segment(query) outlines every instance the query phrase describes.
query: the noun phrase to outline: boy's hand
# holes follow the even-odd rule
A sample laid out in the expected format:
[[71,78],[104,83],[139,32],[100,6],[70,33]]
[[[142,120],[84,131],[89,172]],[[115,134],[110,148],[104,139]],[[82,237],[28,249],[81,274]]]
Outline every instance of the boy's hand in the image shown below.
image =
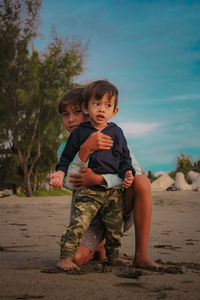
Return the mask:
[[78,174],[70,174],[71,180],[70,178],[69,182],[73,183],[76,188],[78,189],[88,187],[88,186],[101,185],[105,184],[103,176],[99,174],[94,173],[90,168],[82,168],[80,173]]
[[110,136],[104,134],[98,131],[93,133],[88,137],[88,138],[81,146],[79,153],[79,158],[80,158],[82,162],[86,162],[91,152],[98,150],[108,150],[112,147],[113,143],[113,142]]
[[51,174],[50,176],[50,180],[49,184],[56,187],[60,188],[62,187],[62,183],[64,178],[65,173],[62,171],[60,170],[56,172]]
[[104,134],[98,131],[93,133],[92,133],[84,143],[84,147],[87,147],[88,150],[90,150],[90,152],[98,150],[108,150],[112,147],[113,143],[113,142],[110,136]]
[[130,170],[126,172],[125,175],[123,183],[123,188],[127,188],[130,187],[134,179],[134,177],[131,170]]

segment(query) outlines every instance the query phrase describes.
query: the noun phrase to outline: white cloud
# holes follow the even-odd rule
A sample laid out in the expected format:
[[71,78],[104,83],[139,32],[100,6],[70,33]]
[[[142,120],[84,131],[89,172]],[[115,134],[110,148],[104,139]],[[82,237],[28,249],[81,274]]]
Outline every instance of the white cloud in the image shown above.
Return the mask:
[[184,94],[186,95],[182,95],[171,97],[170,97],[164,100],[170,101],[174,101],[189,100],[200,100],[200,94]]
[[119,125],[123,130],[125,135],[128,136],[137,136],[144,135],[152,131],[160,126],[160,124],[156,123],[145,123],[127,122],[123,122],[125,123],[120,123]]

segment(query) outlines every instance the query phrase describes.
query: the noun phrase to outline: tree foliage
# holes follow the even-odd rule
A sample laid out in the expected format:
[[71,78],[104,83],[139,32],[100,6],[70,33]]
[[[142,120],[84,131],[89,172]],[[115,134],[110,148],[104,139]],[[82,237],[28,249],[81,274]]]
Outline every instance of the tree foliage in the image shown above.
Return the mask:
[[0,112],[1,116],[0,125],[1,132],[0,143],[1,186],[7,187],[14,186],[21,186],[24,190],[27,196],[31,196],[33,187],[37,185],[38,179],[44,178],[55,164],[56,160],[56,152],[59,142],[59,136],[62,131],[62,127],[60,117],[57,112],[57,107],[59,99],[62,93],[76,85],[74,81],[76,77],[83,71],[84,59],[87,46],[83,47],[80,41],[76,40],[62,39],[57,36],[55,29],[52,29],[52,40],[43,53],[39,53],[33,46],[33,41],[38,33],[40,0],[31,1],[25,0],[3,0],[0,6],[0,40],[1,44],[0,51],[0,95],[1,103]]
[[186,179],[189,183],[191,183],[190,180],[188,176],[188,172],[192,170],[192,171],[199,172],[200,174],[200,160],[194,162],[192,156],[188,154],[189,155],[183,154],[185,153],[180,153],[180,156],[177,156],[176,165],[176,172],[182,172],[184,175]]
[[147,175],[147,176],[149,179],[151,183],[156,179],[151,170],[148,170]]

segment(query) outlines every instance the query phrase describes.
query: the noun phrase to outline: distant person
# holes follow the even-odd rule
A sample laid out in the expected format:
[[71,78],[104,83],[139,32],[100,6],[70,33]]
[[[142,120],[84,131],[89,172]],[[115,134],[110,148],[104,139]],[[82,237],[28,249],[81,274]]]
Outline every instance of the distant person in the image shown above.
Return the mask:
[[[85,113],[88,113],[90,121],[81,124],[71,133],[66,146],[62,153],[60,161],[57,165],[57,172],[51,175],[51,180],[50,184],[58,187],[62,186],[64,177],[67,173],[69,165],[80,148],[84,147],[84,143],[92,133],[99,131],[111,137],[113,142],[111,149],[95,151],[91,154],[87,147],[83,153],[79,153],[80,159],[85,163],[89,157],[89,167],[98,174],[111,173],[117,173],[123,180],[123,187],[126,188],[131,185],[135,171],[132,165],[130,155],[125,138],[122,131],[116,124],[109,122],[110,118],[114,117],[118,111],[117,105],[118,103],[118,91],[116,87],[106,80],[101,80],[90,83],[84,90],[82,107]],[[78,267],[73,261],[79,244],[84,233],[92,220],[99,211],[102,221],[105,226],[105,237],[106,241],[105,246],[106,254],[111,265],[120,263],[128,265],[128,261],[120,259],[119,254],[123,232],[122,199],[122,189],[107,189],[101,185],[97,185],[89,188],[77,189],[74,208],[74,218],[71,223],[67,228],[66,233],[62,235],[61,242],[61,259],[57,266],[61,268],[73,269]]]

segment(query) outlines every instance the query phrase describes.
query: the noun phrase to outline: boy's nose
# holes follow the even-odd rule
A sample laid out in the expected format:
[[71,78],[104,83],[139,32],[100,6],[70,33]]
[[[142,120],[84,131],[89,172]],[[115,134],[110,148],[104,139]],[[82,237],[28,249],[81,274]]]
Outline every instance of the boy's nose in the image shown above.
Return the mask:
[[105,111],[105,107],[102,105],[100,106],[99,107],[99,111],[104,112]]
[[74,120],[74,115],[70,114],[69,117],[69,122],[75,121]]

